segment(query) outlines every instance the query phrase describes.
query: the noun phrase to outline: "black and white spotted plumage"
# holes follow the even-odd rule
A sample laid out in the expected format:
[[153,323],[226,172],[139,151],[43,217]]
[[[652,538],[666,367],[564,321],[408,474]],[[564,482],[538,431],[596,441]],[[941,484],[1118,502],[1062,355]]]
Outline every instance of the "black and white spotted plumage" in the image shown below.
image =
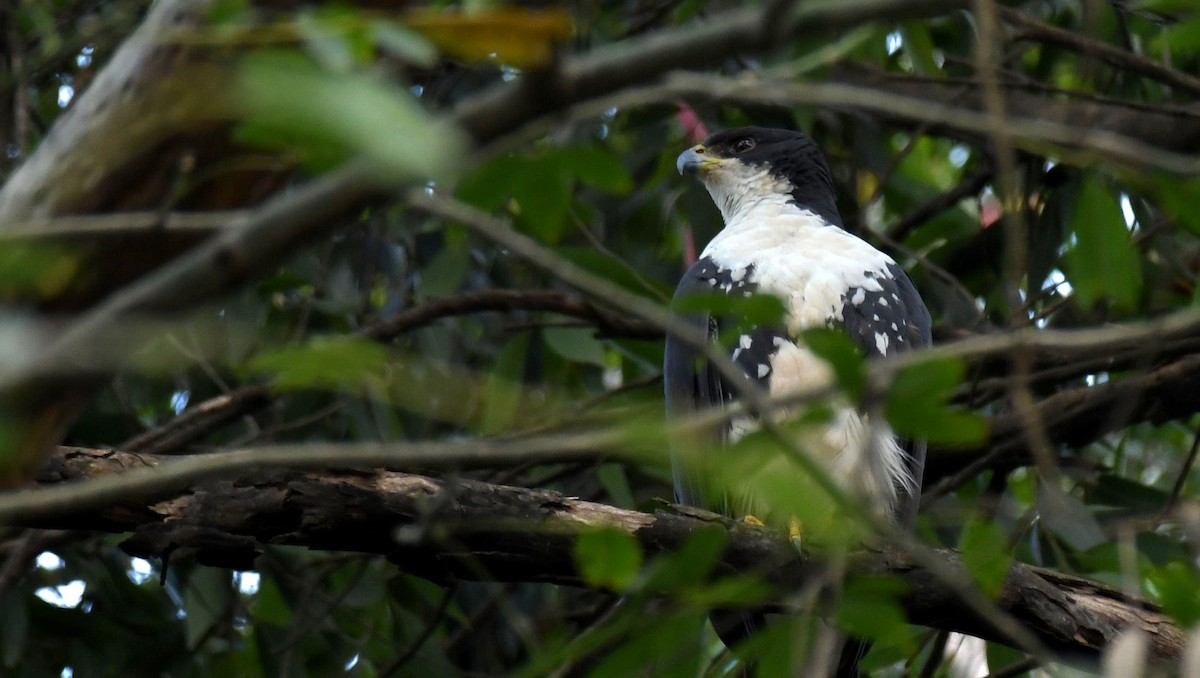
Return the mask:
[[[751,127],[718,132],[679,156],[678,170],[699,175],[722,214],[725,225],[679,282],[677,298],[701,292],[747,296],[758,291],[778,296],[787,308],[784,326],[754,328],[737,337],[729,355],[748,377],[772,396],[832,383],[832,369],[796,340],[802,331],[818,327],[843,328],[870,357],[890,355],[930,344],[930,316],[909,278],[893,259],[842,228],[829,169],[814,142],[799,132]],[[898,440],[884,421],[873,420],[847,403],[841,403],[823,434],[805,442],[805,448],[823,463],[845,490],[901,524],[915,520],[925,453],[923,443]],[[664,366],[668,409],[676,415],[721,405],[736,399],[736,393],[692,347],[668,338]],[[746,505],[706,489],[704,461],[682,454],[673,458],[677,501],[739,516]],[[703,314],[691,318],[715,339],[726,319]],[[754,425],[742,419],[719,431],[721,441],[735,440]]]

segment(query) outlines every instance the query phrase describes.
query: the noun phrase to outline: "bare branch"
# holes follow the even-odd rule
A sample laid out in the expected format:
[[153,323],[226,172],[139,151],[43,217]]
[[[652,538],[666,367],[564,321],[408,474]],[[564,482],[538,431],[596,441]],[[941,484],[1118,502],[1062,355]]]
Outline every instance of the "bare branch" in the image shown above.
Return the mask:
[[430,323],[443,317],[483,311],[544,311],[572,317],[592,323],[605,335],[646,339],[662,339],[663,333],[658,326],[623,316],[576,296],[557,291],[492,289],[458,294],[430,300],[363,329],[359,334],[374,339],[389,339]]
[[[123,548],[141,557],[156,557],[180,548],[195,550],[200,562],[249,570],[264,544],[285,544],[386,555],[403,568],[428,576],[583,585],[574,566],[573,543],[579,533],[605,525],[633,534],[650,558],[676,551],[696,530],[720,525],[730,533],[724,561],[728,570],[763,572],[780,591],[793,590],[814,574],[813,564],[799,557],[788,539],[688,507],[646,514],[574,499],[552,491],[517,488],[461,479],[450,482],[428,477],[381,471],[350,473],[275,473],[245,468],[242,476],[207,483],[181,494],[164,490],[153,500],[112,497],[115,502],[99,512],[76,506],[41,525],[133,533]],[[1015,563],[995,601],[1004,612],[1019,620],[1046,646],[1075,661],[1093,661],[1120,632],[1133,626],[1149,633],[1152,657],[1157,663],[1179,661],[1184,633],[1154,606],[1101,584]],[[902,602],[912,622],[1010,643],[960,601],[936,576],[901,553],[868,551],[851,559],[850,572],[895,575],[907,585]],[[109,451],[69,450],[57,456],[42,482],[52,484],[117,475],[123,470],[160,464],[156,459]],[[969,577],[953,551],[936,552],[958,577]]]
[[1004,21],[1022,29],[1014,38],[1031,40],[1063,46],[1087,56],[1096,57],[1117,68],[1141,75],[1165,84],[1194,96],[1200,95],[1200,80],[1183,72],[1165,66],[1143,56],[1126,51],[1107,43],[1044,23],[1011,8],[999,7],[1000,15]]

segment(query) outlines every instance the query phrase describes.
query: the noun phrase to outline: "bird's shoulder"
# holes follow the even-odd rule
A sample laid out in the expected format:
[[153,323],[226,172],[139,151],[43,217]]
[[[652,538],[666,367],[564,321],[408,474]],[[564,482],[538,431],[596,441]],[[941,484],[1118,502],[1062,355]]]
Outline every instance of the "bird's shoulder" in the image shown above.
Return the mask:
[[733,223],[712,241],[699,262],[689,271],[691,290],[708,289],[731,294],[767,293],[779,297],[787,307],[790,335],[816,326],[842,327],[869,355],[886,355],[929,343],[929,313],[904,269],[891,257],[855,235],[808,215],[800,220],[791,214]]

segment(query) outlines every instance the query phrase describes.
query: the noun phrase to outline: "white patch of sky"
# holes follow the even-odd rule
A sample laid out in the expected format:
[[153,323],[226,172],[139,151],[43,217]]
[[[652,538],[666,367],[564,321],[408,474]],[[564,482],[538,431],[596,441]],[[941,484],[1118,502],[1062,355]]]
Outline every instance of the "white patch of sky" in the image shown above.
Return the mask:
[[1130,199],[1128,194],[1122,193],[1120,196],[1120,204],[1125,223],[1131,232],[1137,232],[1140,226],[1138,222]]
[[596,130],[596,137],[602,140],[607,139],[609,132],[609,128],[607,124],[600,124]]
[[233,583],[242,595],[256,595],[259,589],[261,580],[260,573],[253,571],[235,571],[233,574]]
[[1090,387],[1109,382],[1109,375],[1106,371],[1094,374],[1085,375],[1085,384]]
[[155,573],[152,563],[144,559],[134,557],[130,559],[129,569],[125,572],[132,582],[139,585],[147,581],[153,577]]
[[176,415],[180,414],[186,407],[190,399],[190,391],[186,390],[181,390],[173,393],[170,399],[170,407]]
[[60,673],[59,678],[73,678],[73,668],[69,666],[65,666]]
[[959,144],[955,144],[951,149],[948,156],[949,161],[956,167],[960,168],[965,165],[970,156],[969,150],[966,146]]
[[886,36],[885,41],[887,52],[889,56],[895,54],[903,45],[903,40],[899,31],[893,31]]
[[416,97],[422,97],[424,89],[423,85],[416,84],[409,87],[409,91]]
[[76,65],[81,68],[86,68],[90,66],[92,62],[94,51],[94,45],[87,45],[82,48],[80,52],[76,57]]
[[49,586],[40,588],[35,591],[35,595],[43,601],[60,608],[77,608],[81,602],[86,589],[86,584],[81,580],[74,580],[67,583],[55,586]]
[[344,670],[349,671],[355,667],[358,663],[360,659],[360,655],[355,653],[344,665]]
[[501,79],[506,82],[514,80],[520,74],[520,70],[510,66],[501,66]]
[[70,103],[75,93],[74,88],[68,84],[63,84],[59,86],[57,103],[60,108],[66,108]]
[[48,551],[44,551],[38,555],[35,561],[37,567],[44,570],[51,571],[58,570],[65,566],[65,562],[55,553]]
[[603,112],[601,118],[607,121],[610,121],[615,118],[619,110],[618,107],[613,106],[607,109]]
[[1058,294],[1062,296],[1068,296],[1073,292],[1073,288],[1067,280],[1064,273],[1059,269],[1053,269],[1048,275],[1042,286],[1045,289],[1053,288],[1057,289]]

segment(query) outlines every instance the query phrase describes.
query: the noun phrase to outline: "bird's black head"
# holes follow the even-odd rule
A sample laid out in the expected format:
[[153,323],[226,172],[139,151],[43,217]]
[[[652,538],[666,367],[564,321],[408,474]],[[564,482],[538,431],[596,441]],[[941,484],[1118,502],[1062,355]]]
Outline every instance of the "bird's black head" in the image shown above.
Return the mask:
[[735,211],[758,200],[790,196],[792,202],[817,214],[833,224],[840,225],[841,221],[836,206],[836,197],[829,169],[821,152],[812,139],[798,131],[757,127],[743,127],[720,131],[709,136],[701,143],[683,152],[676,161],[679,172],[699,175],[728,222]]

